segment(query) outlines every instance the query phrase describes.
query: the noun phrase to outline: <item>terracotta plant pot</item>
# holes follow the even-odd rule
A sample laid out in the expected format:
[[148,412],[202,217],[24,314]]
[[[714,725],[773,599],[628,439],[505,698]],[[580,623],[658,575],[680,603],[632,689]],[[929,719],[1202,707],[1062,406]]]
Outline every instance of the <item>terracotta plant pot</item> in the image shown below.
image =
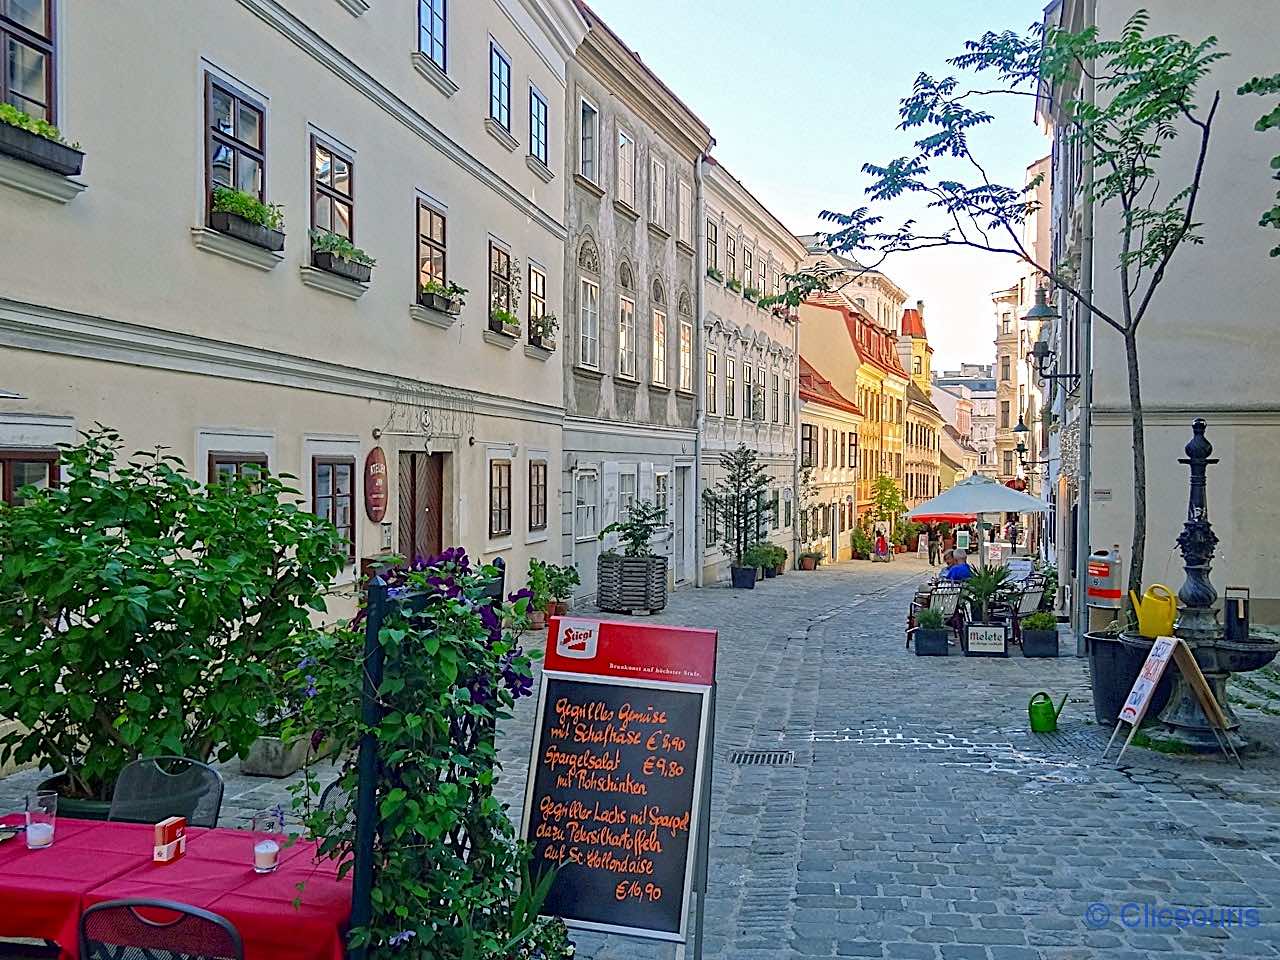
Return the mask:
[[807,555],[800,557],[799,568],[803,571],[812,571],[816,569],[817,565],[817,558]]

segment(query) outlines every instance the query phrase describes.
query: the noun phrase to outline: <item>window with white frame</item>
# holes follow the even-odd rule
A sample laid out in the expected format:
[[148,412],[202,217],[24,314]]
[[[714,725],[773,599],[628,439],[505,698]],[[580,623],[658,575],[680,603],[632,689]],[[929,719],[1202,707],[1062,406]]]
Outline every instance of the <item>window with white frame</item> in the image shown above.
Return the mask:
[[545,531],[547,527],[548,503],[548,464],[546,459],[532,457],[529,461],[528,514],[529,532]]
[[619,475],[619,517],[625,519],[629,517],[637,497],[637,475],[633,468],[629,470],[625,468]]
[[736,360],[732,357],[726,357],[725,372],[725,417],[732,417],[736,415]]
[[599,482],[597,469],[578,469],[574,479],[574,534],[576,539],[596,539],[598,535]]
[[530,84],[529,95],[530,111],[529,126],[530,155],[544,165],[548,165],[548,102],[537,89]]
[[635,305],[633,300],[625,296],[619,298],[618,331],[619,342],[618,353],[618,372],[620,376],[632,379],[636,378],[636,344]]
[[597,368],[599,364],[599,286],[594,282],[584,278],[580,281],[579,304],[579,363],[585,367]]
[[446,15],[445,10],[446,0],[419,0],[419,51],[426,56],[442,70],[446,70]]
[[656,309],[653,312],[651,372],[651,379],[654,384],[664,387],[667,383],[667,316],[664,311]]
[[503,129],[510,131],[511,123],[510,113],[511,97],[511,64],[509,58],[496,41],[490,40],[490,118],[499,124]]
[[579,120],[579,172],[585,178],[595,183],[599,183],[599,115],[597,109],[585,99],[580,100]]
[[669,523],[669,473],[656,473],[654,479],[654,503],[660,524],[665,525]]
[[679,335],[679,377],[678,386],[681,391],[692,392],[693,388],[693,327],[691,322],[681,320]]
[[665,228],[667,203],[666,190],[666,165],[651,151],[649,171],[650,175],[649,210],[649,220],[659,226]]
[[[691,185],[681,178],[678,182],[677,193],[677,234],[679,241],[691,247],[693,243],[692,226],[692,194]],[[713,265],[709,260],[709,265]]]
[[726,267],[725,274],[727,279],[736,279],[737,275],[736,239],[731,232],[726,231],[725,243],[726,255]]
[[617,143],[617,189],[620,199],[625,203],[634,208],[636,204],[635,197],[635,142],[627,132],[619,128]]
[[718,356],[714,351],[708,350],[706,354],[705,365],[705,410],[710,415],[718,415],[717,393],[718,379]]

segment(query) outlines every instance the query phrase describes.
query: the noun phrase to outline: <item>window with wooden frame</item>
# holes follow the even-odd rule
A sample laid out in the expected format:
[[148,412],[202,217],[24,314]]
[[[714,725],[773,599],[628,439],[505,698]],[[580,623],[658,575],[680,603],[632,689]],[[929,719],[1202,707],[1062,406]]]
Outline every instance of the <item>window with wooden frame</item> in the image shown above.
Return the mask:
[[848,455],[849,468],[856,468],[859,466],[858,445],[858,436],[856,432],[849,432],[848,441],[849,450]]
[[801,468],[812,468],[817,466],[817,425],[803,423],[801,427]]
[[420,289],[432,280],[443,286],[446,282],[447,258],[447,216],[435,208],[419,199],[417,204],[418,258],[418,281]]
[[783,410],[784,416],[784,424],[789,426],[792,422],[792,379],[787,376],[784,380]]
[[489,462],[489,538],[507,537],[511,532],[512,465],[510,459],[494,459]]
[[208,483],[240,479],[256,480],[267,471],[268,459],[265,453],[255,452],[210,452],[208,459]]
[[771,415],[771,422],[776,424],[780,422],[780,378],[777,373],[771,374],[770,393]]
[[0,502],[14,506],[22,505],[23,499],[18,493],[23,487],[32,486],[43,489],[58,486],[60,481],[59,456],[57,450],[39,449],[10,449],[0,451]]
[[652,344],[651,361],[651,380],[656,385],[663,386],[667,385],[667,369],[668,363],[667,340],[667,314],[662,310],[656,308],[653,312]]
[[749,420],[753,419],[752,408],[753,369],[750,364],[744,363],[742,367],[742,379],[743,383],[742,398],[742,411],[741,415],[743,420]]
[[726,257],[726,267],[725,274],[727,279],[735,279],[737,274],[736,240],[732,234],[726,233],[725,241]]
[[266,196],[265,152],[266,144],[266,117],[264,105],[245,91],[210,73],[206,73],[205,89],[206,137],[206,193],[210,205],[214,187],[221,186],[241,191],[265,202]]
[[693,324],[687,321],[680,321],[679,333],[678,380],[678,389],[685,392],[692,392],[694,388],[693,375]]
[[346,542],[349,559],[355,560],[355,463],[354,458],[314,457],[312,461],[312,513],[332,522]]
[[489,117],[509,132],[511,125],[510,115],[511,95],[511,63],[507,55],[495,41],[490,40],[490,102]]
[[426,56],[443,71],[447,70],[446,25],[446,0],[419,0],[418,24],[419,28],[419,51]]
[[0,102],[7,103],[34,118],[56,125],[56,79],[53,0],[0,0]]
[[353,209],[353,163],[352,158],[319,137],[311,136],[311,166],[312,184],[311,199],[313,228],[335,234],[350,240],[354,240]]
[[509,313],[514,313],[512,299],[512,265],[510,251],[490,240],[489,248],[491,313],[500,309]]
[[529,461],[529,496],[528,511],[530,532],[547,530],[548,478],[548,470],[547,461],[534,459]]
[[712,219],[708,217],[706,227],[706,255],[707,267],[715,270],[718,266],[718,224]]
[[825,469],[830,466],[830,433],[829,428],[822,427],[822,459],[821,466]]
[[542,339],[539,329],[535,329],[535,322],[546,316],[546,276],[544,271],[539,267],[531,263],[528,268],[528,293],[529,301],[528,306],[529,328],[528,335],[531,342]]

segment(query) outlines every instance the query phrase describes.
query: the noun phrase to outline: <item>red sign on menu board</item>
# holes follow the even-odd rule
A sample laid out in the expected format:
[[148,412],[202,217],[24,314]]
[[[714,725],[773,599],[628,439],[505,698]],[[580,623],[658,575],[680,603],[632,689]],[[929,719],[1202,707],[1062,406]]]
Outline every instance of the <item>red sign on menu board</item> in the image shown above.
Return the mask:
[[563,918],[570,927],[680,943],[687,942],[690,901],[695,882],[705,892],[705,858],[699,874],[699,851],[705,852],[705,820],[708,810],[711,747],[710,726],[717,634],[713,631],[563,617],[551,619],[523,820],[524,838],[533,846],[533,871],[556,870],[542,911]]
[[364,474],[364,492],[366,512],[370,521],[380,523],[385,516],[388,499],[388,472],[385,454],[380,446],[374,446],[367,455]]

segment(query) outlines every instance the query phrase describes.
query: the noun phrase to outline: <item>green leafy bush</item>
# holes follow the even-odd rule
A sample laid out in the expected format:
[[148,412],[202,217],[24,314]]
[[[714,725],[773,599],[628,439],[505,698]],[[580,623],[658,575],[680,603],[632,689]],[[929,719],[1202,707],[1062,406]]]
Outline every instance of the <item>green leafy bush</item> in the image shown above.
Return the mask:
[[874,550],[874,542],[869,532],[861,526],[855,526],[850,535],[852,552],[855,558],[868,558]]
[[284,230],[284,217],[282,207],[276,204],[267,204],[247,193],[224,186],[215,186],[212,192],[212,211],[232,214],[263,227],[276,230]]
[[758,543],[752,545],[745,550],[742,557],[742,567],[769,568],[774,567],[772,547],[765,543]]
[[551,598],[557,602],[564,603],[572,598],[574,588],[581,584],[580,576],[575,566],[571,565],[558,565],[548,562],[548,586]]
[[930,630],[939,630],[945,628],[945,622],[940,611],[930,608],[923,608],[916,616],[916,623],[921,629]]
[[724,277],[723,273],[717,268],[713,266],[707,268],[707,275],[714,280],[719,282],[723,281]]
[[342,259],[372,267],[376,264],[376,260],[357,247],[348,239],[338,234],[323,230],[313,229],[310,233],[313,253],[329,253]]
[[495,308],[490,312],[491,320],[499,324],[505,328],[518,330],[520,326],[520,322],[517,316],[503,308]]
[[612,534],[617,534],[620,540],[625,546],[624,555],[628,557],[646,557],[652,555],[650,547],[653,536],[666,523],[662,512],[653,502],[637,499],[631,503],[625,519],[608,525],[599,532],[598,540]]
[[0,102],[0,122],[16,127],[49,140],[78,149],[80,144],[67,144],[60,131],[56,126],[45,121],[31,116],[8,103]]
[[[371,728],[378,754],[376,849],[371,924],[352,932],[351,945],[369,945],[373,956],[401,956],[415,960],[503,960],[535,954],[534,945],[560,943],[557,960],[568,950],[561,926],[537,916],[546,888],[546,875],[529,876],[529,848],[519,842],[505,806],[494,795],[501,768],[495,744],[497,722],[509,718],[516,700],[532,693],[531,661],[517,643],[518,630],[525,624],[528,597],[495,606],[484,596],[497,568],[472,566],[464,551],[456,548],[414,566],[384,573],[394,599],[377,637],[387,661],[377,695],[383,718]],[[293,680],[312,689],[292,731],[323,730],[341,755],[350,755],[365,730],[359,716],[364,631],[346,627],[326,632],[299,650]],[[319,788],[310,768],[296,790],[296,803],[324,853],[336,857],[347,871],[354,853],[356,772],[351,762],[339,778],[346,799],[322,811],[312,804]]]
[[539,317],[530,318],[530,333],[546,341],[554,341],[559,328],[558,318],[553,314],[545,314]]
[[1038,611],[1021,619],[1020,623],[1023,630],[1044,631],[1057,631],[1057,619],[1049,612]]
[[729,277],[725,285],[730,289],[736,292],[741,292],[742,288],[741,282],[735,277]]
[[324,610],[323,595],[345,561],[346,547],[332,525],[292,503],[296,493],[268,474],[203,487],[186,473],[180,459],[157,452],[138,453],[121,463],[122,440],[117,433],[100,425],[62,453],[62,482],[57,488],[25,491],[23,506],[0,506],[0,712],[23,725],[0,737],[0,760],[43,761],[67,774],[66,795],[107,800],[119,770],[141,755],[174,754],[205,760],[244,756],[260,731],[259,717],[272,712],[278,682],[299,639],[311,633],[310,612]]
[[439,281],[434,278],[429,278],[421,287],[423,293],[440,296],[454,302],[458,307],[465,306],[465,297],[470,291],[451,281],[446,284]]

